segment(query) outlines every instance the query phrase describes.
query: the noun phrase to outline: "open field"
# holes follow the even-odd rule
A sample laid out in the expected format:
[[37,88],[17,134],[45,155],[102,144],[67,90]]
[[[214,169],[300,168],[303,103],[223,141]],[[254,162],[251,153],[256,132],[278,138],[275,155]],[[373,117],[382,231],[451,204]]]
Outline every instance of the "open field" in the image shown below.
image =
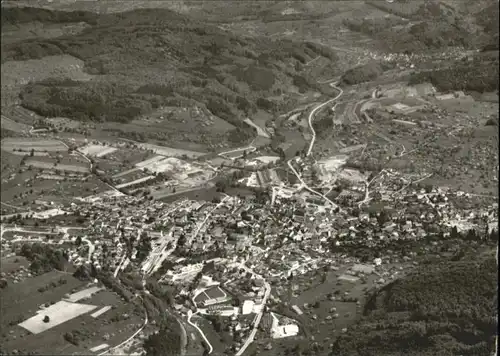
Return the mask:
[[29,126],[15,121],[3,115],[1,115],[1,128],[15,132],[28,132],[30,128]]
[[[64,301],[60,301],[44,309],[43,311],[19,324],[22,327],[35,335],[41,333],[88,312],[95,310],[96,306],[86,304],[74,303]],[[49,322],[44,322],[43,319],[46,315],[50,317]]]
[[119,182],[119,184],[123,184],[127,183],[150,176],[151,175],[138,168],[133,168],[119,173],[111,177],[115,180],[113,181]]
[[2,141],[1,146],[2,150],[11,152],[15,150],[25,152],[27,155],[32,150],[44,152],[64,152],[68,149],[60,141],[51,139],[30,139],[24,138],[12,139],[8,138],[3,140]]
[[128,187],[146,182],[150,180],[155,178],[156,177],[151,175],[145,177],[139,178],[129,182],[116,185],[116,188],[119,189]]
[[55,203],[64,203],[70,201],[75,197],[79,195],[86,195],[95,194],[109,190],[109,187],[95,177],[90,177],[84,181],[59,181],[35,178],[36,174],[35,170],[27,170],[20,173],[16,172],[12,179],[2,182],[2,200],[3,202],[24,208],[35,205],[35,200],[49,204],[52,200]]
[[214,287],[205,291],[206,295],[210,298],[212,299],[222,297],[223,297],[228,293],[224,293],[220,288],[221,287]]
[[250,126],[256,129],[258,135],[263,137],[270,138],[270,135],[261,127],[253,122],[252,120],[247,118],[243,121],[246,123]]
[[203,332],[207,338],[210,342],[214,350],[214,353],[220,353],[224,352],[226,345],[224,345],[223,341],[220,334],[216,332],[213,326],[209,321],[202,317],[194,317],[193,321]]
[[[2,291],[1,305],[2,307],[2,318],[1,320],[3,328],[8,328],[29,317],[29,313],[35,313],[41,304],[59,301],[65,294],[76,288],[83,286],[84,284],[70,275],[58,271],[54,271],[38,276],[34,277],[17,284],[10,285]],[[51,285],[52,281],[56,286],[40,293],[38,289]],[[61,280],[66,280],[65,284],[58,284]]]
[[[21,266],[25,267],[25,268],[29,267],[30,263],[25,257],[19,256],[10,256],[12,257],[3,258],[1,259],[0,268],[0,272],[8,274],[19,270]],[[7,233],[4,233],[3,239],[4,238],[6,238]]]
[[40,38],[54,38],[69,34],[75,34],[80,32],[87,28],[88,24],[81,22],[62,24],[46,24],[38,22],[32,22],[21,27],[9,25],[3,26],[2,31],[4,43],[9,43],[21,40],[26,40]]
[[[77,280],[70,275],[55,272],[51,272],[38,277],[31,278],[15,285],[9,285],[2,293],[2,345],[5,350],[19,350],[28,349],[39,354],[66,354],[76,352],[80,354],[87,354],[89,349],[105,343],[112,346],[117,344],[129,337],[143,322],[143,311],[132,303],[126,304],[114,293],[106,290],[90,295],[91,290],[82,289],[86,284]],[[53,327],[37,334],[32,334],[17,325],[16,321],[20,322],[34,315],[40,305],[46,303],[55,303],[50,307],[34,317],[41,318],[49,313],[50,322],[38,324],[46,328]],[[80,307],[76,304],[66,301],[60,301],[72,291],[81,290],[87,297],[84,303],[90,307]],[[88,313],[91,309],[95,312],[106,306],[112,307],[97,317],[94,317]],[[51,282],[56,282],[55,286],[42,293],[38,292],[37,288],[49,286]],[[65,307],[60,310],[52,310],[60,305]],[[69,320],[56,325],[52,325],[64,319]],[[66,280],[65,284],[58,283],[61,278]],[[66,338],[72,333],[72,339]],[[69,340],[77,345],[71,344]]]
[[99,157],[103,157],[112,153],[117,150],[116,148],[107,146],[90,144],[89,145],[79,148],[78,151],[87,156]]
[[37,168],[45,170],[56,170],[74,172],[85,173],[89,172],[89,167],[81,165],[58,164],[54,160],[54,163],[48,162],[42,162],[38,160],[34,159],[29,159],[25,162],[28,166],[32,166],[33,168]]

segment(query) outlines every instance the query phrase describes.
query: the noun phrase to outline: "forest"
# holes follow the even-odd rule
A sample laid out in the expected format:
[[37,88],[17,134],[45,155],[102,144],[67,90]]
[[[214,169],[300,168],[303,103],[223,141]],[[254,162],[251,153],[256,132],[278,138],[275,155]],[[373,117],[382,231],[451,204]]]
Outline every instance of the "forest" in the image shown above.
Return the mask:
[[491,255],[487,256],[468,255],[459,260],[444,260],[440,262],[422,265],[408,276],[387,285],[372,294],[365,305],[363,317],[356,326],[337,340],[330,355],[399,355],[406,354],[426,356],[435,355],[489,355],[493,349],[494,337],[497,327],[496,315],[497,305],[497,268],[495,260]]
[[426,82],[430,82],[440,91],[444,92],[457,90],[483,92],[489,92],[498,91],[499,62],[498,53],[489,53],[481,53],[473,57],[471,61],[458,61],[447,68],[416,73],[411,75],[409,81],[410,85]]
[[21,93],[22,105],[43,116],[63,116],[85,121],[103,122],[107,121],[126,122],[147,114],[161,106],[176,106],[195,105],[204,106],[214,114],[243,130],[242,119],[255,111],[258,107],[273,114],[278,111],[286,100],[278,101],[269,97],[288,93],[293,83],[300,85],[300,91],[317,90],[313,80],[299,80],[301,74],[301,65],[320,55],[334,63],[337,59],[335,52],[318,43],[256,37],[240,37],[218,28],[166,9],[143,9],[114,14],[65,13],[31,8],[15,9],[5,8],[2,12],[2,25],[7,24],[17,25],[33,21],[56,23],[60,22],[83,21],[91,26],[80,33],[49,39],[37,38],[2,45],[2,62],[32,59],[64,54],[73,56],[84,61],[84,71],[93,76],[92,81],[80,82],[59,78],[30,83]]

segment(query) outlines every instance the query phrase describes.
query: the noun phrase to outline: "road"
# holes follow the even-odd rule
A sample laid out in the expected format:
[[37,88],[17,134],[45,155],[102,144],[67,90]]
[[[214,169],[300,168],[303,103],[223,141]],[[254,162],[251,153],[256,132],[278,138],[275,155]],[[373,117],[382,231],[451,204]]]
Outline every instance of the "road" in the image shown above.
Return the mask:
[[191,321],[191,318],[199,312],[197,312],[193,313],[190,309],[188,312],[188,317],[187,322],[197,330],[200,334],[203,339],[207,345],[209,349],[207,354],[211,354],[213,351],[213,347],[208,340],[203,332],[196,324]]
[[[77,149],[72,151],[76,153],[76,154],[85,159],[89,164],[89,170],[92,174],[92,171],[94,167],[91,159],[87,157],[88,156],[84,154]],[[121,193],[117,188],[102,180],[101,181],[101,182],[107,185],[110,189],[115,191]],[[70,148],[64,141],[60,140],[58,141],[61,143],[69,150]],[[100,177],[98,176],[97,176],[98,178]]]
[[23,207],[21,207],[13,205],[3,202],[1,202],[1,204],[14,209],[26,209]]
[[224,202],[230,198],[229,194],[228,196],[227,194],[210,212],[206,215],[205,219],[201,222],[197,228],[197,229],[194,234],[192,234],[188,242],[188,244],[192,243],[192,241],[196,238],[199,233],[214,211],[220,207]]
[[88,261],[91,261],[91,256],[93,253],[95,249],[95,247],[93,243],[89,240],[86,238],[82,238],[81,241],[87,244],[89,248],[88,257]]
[[235,355],[237,356],[243,355],[242,354],[254,340],[258,329],[258,327],[262,318],[267,300],[269,298],[271,291],[271,287],[269,283],[261,276],[255,273],[254,271],[247,267],[242,263],[239,267],[244,269],[248,272],[254,274],[258,279],[262,279],[264,281],[265,293],[261,303],[262,307],[254,320],[254,325],[252,330],[249,336],[245,342]]
[[[121,347],[132,340],[147,326],[148,322],[148,317],[146,309],[144,307],[145,315],[145,320],[143,325],[131,336],[127,339],[121,343],[97,355],[99,356],[104,355],[108,353],[113,350],[117,349]],[[142,301],[142,297],[140,296],[139,297]]]
[[[329,85],[331,86],[339,91],[339,94],[335,97],[324,102],[316,106],[310,113],[308,117],[308,123],[312,133],[312,138],[306,155],[308,156],[311,154],[316,138],[316,133],[312,125],[313,118],[316,112],[339,98],[343,94],[343,90],[336,86],[336,82],[334,82]],[[321,193],[314,190],[307,185],[292,165],[291,163],[292,159],[287,161],[287,165],[292,171],[301,183],[302,187],[314,194],[319,196],[326,200],[334,209],[338,207],[334,202]],[[330,81],[326,81],[322,83],[327,83]]]
[[338,205],[336,204],[327,197],[321,193],[310,188],[303,180],[299,174],[292,165],[291,162],[292,160],[287,161],[288,166],[296,176],[297,178],[301,183],[302,187],[314,194],[319,196],[326,200],[333,208],[334,209],[338,207]]
[[312,121],[316,112],[321,109],[325,106],[336,100],[343,94],[343,90],[341,88],[337,87],[335,82],[329,85],[331,86],[339,91],[339,94],[335,97],[315,107],[310,113],[308,117],[308,124],[313,136],[310,143],[306,156],[310,155],[316,139],[316,133],[312,125]]

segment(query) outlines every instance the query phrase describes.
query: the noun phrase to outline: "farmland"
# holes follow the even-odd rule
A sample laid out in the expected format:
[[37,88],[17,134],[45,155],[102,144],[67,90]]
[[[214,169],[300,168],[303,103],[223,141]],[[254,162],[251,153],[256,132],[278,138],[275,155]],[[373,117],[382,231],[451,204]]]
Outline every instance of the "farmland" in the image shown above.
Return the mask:
[[[118,344],[132,334],[143,322],[142,310],[131,304],[127,305],[114,293],[104,290],[91,295],[85,291],[86,299],[77,301],[90,307],[80,307],[76,304],[62,300],[72,296],[68,293],[85,289],[85,283],[75,279],[70,275],[57,272],[50,272],[40,276],[34,277],[17,284],[10,284],[3,290],[1,303],[2,309],[2,346],[11,350],[15,349],[22,350],[27,348],[40,354],[51,352],[66,354],[70,352],[83,352],[104,343],[111,345]],[[48,324],[36,324],[48,330],[33,334],[18,326],[17,323],[35,315],[39,307],[44,304],[48,307],[44,311],[40,311],[36,317],[43,318],[46,314],[51,317]],[[112,307],[100,315],[94,317],[88,313],[91,309],[93,313],[106,306]],[[41,288],[47,286],[51,287],[43,292],[37,291]],[[58,325],[52,324],[64,319],[69,319]],[[78,316],[78,310],[72,308],[80,308],[84,313]],[[60,310],[55,310],[58,306],[65,307]],[[29,324],[25,323],[26,327],[30,328]],[[34,323],[35,319],[29,323]]]
[[17,151],[23,152],[28,155],[32,150],[39,152],[63,152],[67,151],[67,147],[58,140],[48,139],[12,139],[9,138],[2,140],[1,147],[2,150],[10,152]]
[[82,173],[89,172],[89,168],[85,166],[81,165],[74,165],[61,163],[57,163],[55,160],[52,162],[42,161],[34,159],[28,159],[26,162],[27,165],[36,168],[44,170],[55,170],[73,172],[77,172]]
[[1,128],[5,130],[9,130],[15,132],[25,132],[29,131],[30,127],[27,125],[14,121],[7,117],[3,115],[1,117]]

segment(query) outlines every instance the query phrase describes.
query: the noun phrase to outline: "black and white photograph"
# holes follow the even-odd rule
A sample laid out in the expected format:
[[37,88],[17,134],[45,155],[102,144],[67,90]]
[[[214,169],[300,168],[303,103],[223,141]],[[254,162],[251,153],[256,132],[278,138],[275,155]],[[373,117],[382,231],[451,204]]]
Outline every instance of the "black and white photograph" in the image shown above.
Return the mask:
[[0,356],[42,355],[217,356],[497,356],[498,315],[499,79],[499,0],[1,0],[1,33]]

